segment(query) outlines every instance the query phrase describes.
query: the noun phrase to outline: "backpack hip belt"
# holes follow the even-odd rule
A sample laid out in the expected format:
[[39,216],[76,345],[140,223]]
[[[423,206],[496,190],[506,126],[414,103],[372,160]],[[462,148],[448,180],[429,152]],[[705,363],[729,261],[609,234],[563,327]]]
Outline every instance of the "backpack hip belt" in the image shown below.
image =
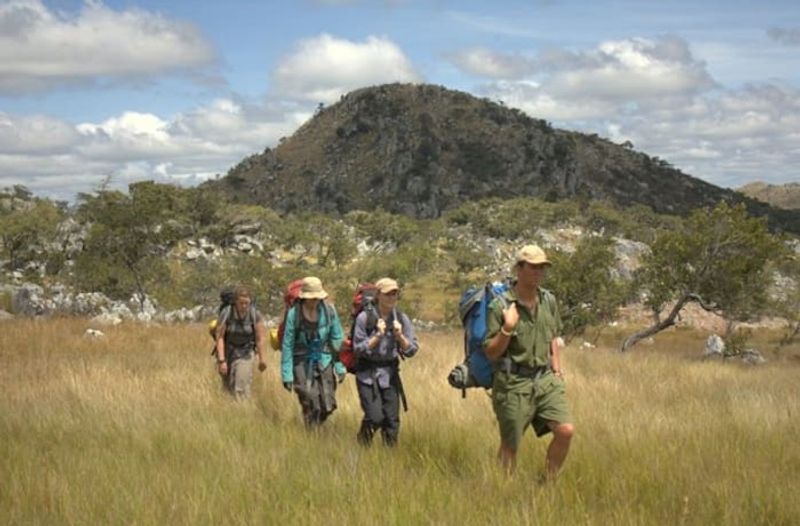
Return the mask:
[[249,355],[253,354],[255,349],[255,344],[248,344],[240,346],[226,344],[226,355],[232,359],[240,359],[249,357]]
[[359,369],[364,370],[372,369],[382,367],[395,367],[399,366],[399,358],[394,358],[387,360],[371,360],[368,358],[363,358],[363,357],[359,359],[358,365]]
[[309,355],[329,355],[334,356],[335,353],[329,348],[326,346],[321,350],[317,351],[313,351],[306,346],[297,345],[294,350],[292,354],[295,359],[305,359]]
[[498,364],[497,370],[502,371],[506,373],[533,379],[536,379],[542,376],[549,371],[549,366],[542,366],[530,367],[513,362],[509,357],[503,357]]

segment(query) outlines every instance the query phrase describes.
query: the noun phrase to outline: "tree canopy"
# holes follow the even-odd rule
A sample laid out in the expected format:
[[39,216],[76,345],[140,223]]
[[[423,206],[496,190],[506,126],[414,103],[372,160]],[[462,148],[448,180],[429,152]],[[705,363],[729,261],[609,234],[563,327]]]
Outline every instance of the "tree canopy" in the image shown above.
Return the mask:
[[[722,203],[713,209],[696,210],[680,228],[662,231],[651,245],[652,252],[646,257],[638,276],[638,283],[646,294],[646,303],[653,312],[656,320],[653,325],[628,337],[622,344],[623,351],[645,338],[675,324],[678,314],[688,302],[695,301],[704,308],[722,315],[729,323],[729,332],[733,327],[734,322],[744,320],[760,313],[766,305],[769,275],[767,271],[767,263],[785,255],[785,248],[779,239],[769,233],[765,218],[751,218],[743,205],[732,206]],[[674,302],[666,318],[661,318],[662,312],[670,302]]]

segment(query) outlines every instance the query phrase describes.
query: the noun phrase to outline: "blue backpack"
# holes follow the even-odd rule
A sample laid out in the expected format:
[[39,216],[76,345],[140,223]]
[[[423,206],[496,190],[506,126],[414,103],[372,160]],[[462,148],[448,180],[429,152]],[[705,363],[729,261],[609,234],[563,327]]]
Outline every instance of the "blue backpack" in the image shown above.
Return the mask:
[[487,332],[487,319],[490,303],[498,296],[503,303],[503,309],[508,308],[502,294],[512,286],[509,280],[501,282],[488,283],[482,287],[471,287],[464,292],[459,303],[459,312],[464,330],[465,361],[454,368],[448,376],[448,381],[452,387],[462,390],[462,396],[466,396],[466,388],[481,387],[488,389],[492,387],[493,372],[493,365],[486,355],[483,349],[483,342]]

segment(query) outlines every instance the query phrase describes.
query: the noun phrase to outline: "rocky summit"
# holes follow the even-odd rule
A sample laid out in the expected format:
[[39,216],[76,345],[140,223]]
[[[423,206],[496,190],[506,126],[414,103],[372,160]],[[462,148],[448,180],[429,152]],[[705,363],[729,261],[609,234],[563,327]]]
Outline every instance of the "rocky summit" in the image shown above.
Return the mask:
[[778,208],[800,210],[800,183],[788,183],[781,185],[775,185],[762,182],[754,182],[741,187],[738,191],[751,197],[767,203]]
[[314,117],[274,148],[246,158],[217,181],[210,182],[238,202],[260,204],[282,212],[305,210],[342,213],[355,209],[371,210],[377,208],[421,218],[432,218],[469,200],[529,196],[552,200],[569,198],[604,199],[623,206],[644,204],[661,213],[683,214],[701,206],[712,206],[720,201],[745,202],[752,213],[769,216],[772,227],[800,233],[800,212],[776,209],[731,190],[721,188],[680,172],[664,160],[636,151],[630,143],[616,144],[602,137],[553,128],[549,123],[494,101],[433,85],[392,84],[361,89],[345,95],[334,105],[319,108]]

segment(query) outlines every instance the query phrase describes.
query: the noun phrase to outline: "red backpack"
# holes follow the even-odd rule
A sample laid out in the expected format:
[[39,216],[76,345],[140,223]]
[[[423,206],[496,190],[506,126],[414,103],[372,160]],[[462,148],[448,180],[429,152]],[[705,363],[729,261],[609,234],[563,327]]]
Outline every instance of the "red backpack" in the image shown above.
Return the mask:
[[357,358],[355,355],[353,347],[353,338],[356,318],[361,312],[366,310],[368,312],[367,321],[367,328],[370,330],[377,322],[378,317],[377,304],[377,289],[374,284],[365,282],[358,285],[353,297],[350,319],[350,327],[349,336],[345,338],[339,353],[339,359],[350,373],[354,373],[357,365]]
[[282,320],[279,324],[278,328],[276,352],[282,350],[282,345],[285,329],[286,320],[288,312],[295,304],[299,298],[303,281],[302,279],[298,279],[289,283],[283,296],[284,306],[284,311]]

